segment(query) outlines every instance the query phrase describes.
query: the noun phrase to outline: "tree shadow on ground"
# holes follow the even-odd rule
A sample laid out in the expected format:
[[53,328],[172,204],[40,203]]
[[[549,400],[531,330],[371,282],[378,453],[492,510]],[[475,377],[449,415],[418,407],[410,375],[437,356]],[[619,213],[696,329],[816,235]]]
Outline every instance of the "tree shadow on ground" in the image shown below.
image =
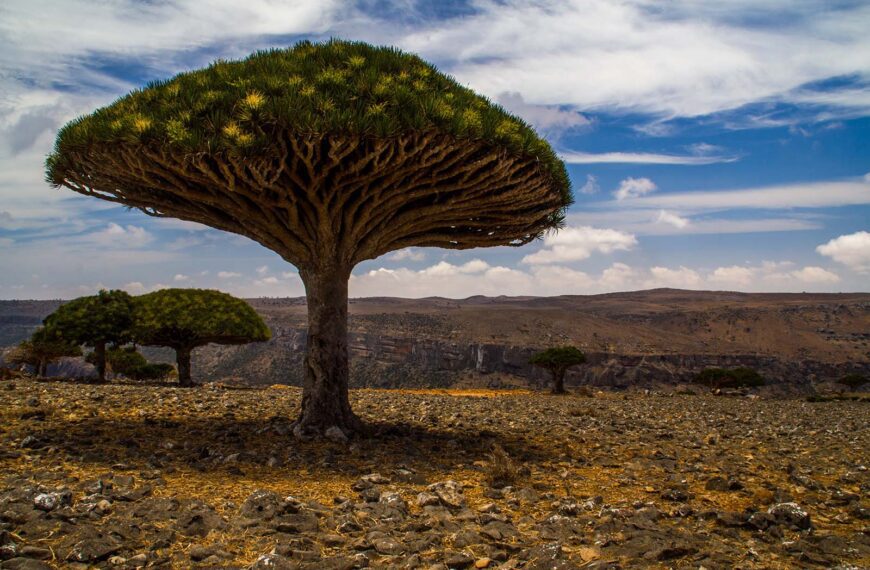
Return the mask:
[[289,419],[277,417],[259,420],[237,420],[220,416],[194,417],[188,419],[144,418],[85,418],[72,422],[48,421],[42,430],[35,432],[36,440],[29,453],[59,455],[71,463],[103,469],[162,470],[166,472],[194,470],[203,473],[249,475],[272,473],[278,468],[286,478],[299,471],[327,477],[339,474],[354,476],[375,471],[384,473],[404,469],[432,477],[462,467],[475,469],[474,462],[484,460],[496,444],[519,462],[537,462],[555,459],[556,450],[539,447],[519,434],[504,434],[486,430],[440,428],[411,423],[382,422],[368,423],[368,433],[343,444],[322,440],[301,441],[291,436]]

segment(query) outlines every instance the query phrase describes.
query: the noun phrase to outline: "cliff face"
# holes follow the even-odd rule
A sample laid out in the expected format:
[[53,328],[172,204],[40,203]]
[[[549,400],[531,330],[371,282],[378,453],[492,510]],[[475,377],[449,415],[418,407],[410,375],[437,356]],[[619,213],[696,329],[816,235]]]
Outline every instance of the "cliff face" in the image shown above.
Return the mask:
[[[470,373],[476,378],[471,383],[493,387],[512,385],[543,385],[549,381],[548,373],[527,363],[538,348],[487,343],[466,343],[352,332],[349,341],[351,356],[351,384],[358,387],[448,387],[468,380]],[[684,383],[705,368],[746,366],[758,370],[769,382],[804,385],[814,382],[834,381],[849,372],[870,373],[870,365],[866,362],[832,363],[810,359],[794,360],[772,356],[745,354],[661,354],[627,355],[590,352],[587,364],[570,370],[566,378],[567,384],[621,387]],[[273,340],[268,343],[238,347],[210,347],[201,349],[194,355],[195,373],[202,380],[236,377],[255,383],[281,383],[300,384],[302,376],[301,362],[307,332],[301,328],[279,328],[273,331]]]

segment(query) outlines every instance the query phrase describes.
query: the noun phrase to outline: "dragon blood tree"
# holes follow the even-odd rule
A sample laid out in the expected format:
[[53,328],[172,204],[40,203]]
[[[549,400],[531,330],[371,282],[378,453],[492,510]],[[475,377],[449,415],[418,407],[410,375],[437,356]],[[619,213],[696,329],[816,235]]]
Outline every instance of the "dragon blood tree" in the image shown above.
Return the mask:
[[93,358],[97,368],[98,379],[101,383],[106,381],[107,344],[118,346],[125,344],[131,340],[132,314],[133,299],[129,294],[121,290],[101,290],[97,295],[80,297],[63,304],[43,321],[44,327],[41,333],[43,338],[71,344],[89,346],[94,348]]
[[259,52],[241,61],[219,61],[206,68],[152,84],[63,127],[47,163],[47,178],[52,184],[142,210],[152,216],[182,218],[246,236],[271,249],[298,268],[305,287],[308,306],[308,335],[302,405],[296,433],[322,432],[335,425],[349,433],[361,426],[348,401],[347,301],[349,275],[356,264],[408,246],[431,246],[455,249],[523,245],[560,226],[572,198],[566,170],[549,145],[525,123],[441,73],[420,58],[389,48],[334,40],[320,45],[302,41],[290,49]]
[[248,303],[225,293],[213,290],[189,289],[164,289],[134,298],[134,310],[135,320],[133,328],[134,339],[141,345],[170,347],[175,350],[179,384],[183,386],[192,386],[190,369],[191,353],[194,348],[212,343],[230,345],[270,340],[270,330],[260,317]]

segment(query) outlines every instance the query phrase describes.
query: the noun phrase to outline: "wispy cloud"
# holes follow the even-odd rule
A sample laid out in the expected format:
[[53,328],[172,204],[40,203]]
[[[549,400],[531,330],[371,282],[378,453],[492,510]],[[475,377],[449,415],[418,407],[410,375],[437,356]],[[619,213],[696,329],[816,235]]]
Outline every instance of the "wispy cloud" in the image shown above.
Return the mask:
[[719,163],[735,162],[739,159],[734,156],[708,155],[679,155],[636,152],[618,152],[590,153],[575,151],[562,151],[559,156],[568,164],[592,164],[607,163],[676,165],[697,166]]

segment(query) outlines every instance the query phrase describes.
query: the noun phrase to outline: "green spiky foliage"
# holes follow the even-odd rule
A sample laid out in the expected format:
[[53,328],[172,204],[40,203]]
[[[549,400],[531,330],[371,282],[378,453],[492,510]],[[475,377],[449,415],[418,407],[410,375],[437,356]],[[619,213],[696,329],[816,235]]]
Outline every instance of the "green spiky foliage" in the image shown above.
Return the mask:
[[47,366],[63,357],[75,357],[81,355],[81,350],[78,345],[59,339],[53,338],[47,334],[44,328],[38,328],[29,339],[20,343],[7,359],[11,364],[25,364],[33,366],[38,377],[42,377],[46,375]]
[[179,383],[185,386],[191,385],[190,360],[192,350],[209,343],[226,344],[242,344],[269,340],[271,336],[269,328],[249,304],[228,294],[214,290],[190,289],[165,289],[136,297],[134,336],[139,344],[170,347],[176,351]]
[[132,316],[132,297],[122,290],[101,290],[97,295],[78,298],[62,305],[44,320],[45,334],[51,338],[78,345],[93,346],[99,381],[103,382],[106,378],[106,346],[110,344],[118,346],[128,343],[131,338]]
[[747,367],[732,368],[734,369],[716,368],[706,368],[697,375],[696,382],[707,386],[711,388],[732,388],[755,387],[761,386],[765,384],[764,378],[759,373],[752,369]]
[[418,57],[390,47],[375,47],[365,43],[333,40],[320,45],[303,40],[292,48],[260,51],[241,61],[219,60],[203,70],[182,73],[168,80],[154,82],[93,113],[70,122],[58,134],[56,148],[47,160],[48,180],[62,185],[64,173],[76,167],[68,162],[71,153],[94,144],[116,143],[168,148],[185,154],[226,152],[251,157],[275,153],[273,131],[280,128],[301,134],[342,134],[387,138],[410,132],[438,131],[459,139],[480,140],[538,160],[552,180],[553,190],[562,196],[564,207],[572,201],[566,167],[551,148],[527,123],[449,77]]
[[586,357],[584,353],[575,347],[571,346],[556,347],[550,348],[533,355],[528,362],[533,365],[550,371],[553,377],[553,392],[561,394],[565,392],[564,387],[564,377],[568,369],[574,366],[582,364],[586,362]]
[[322,433],[334,426],[351,432],[362,427],[348,400],[347,282],[356,264],[405,247],[440,247],[452,249],[524,245],[561,226],[572,197],[566,169],[550,146],[523,121],[465,87],[416,56],[392,48],[335,40],[320,44],[302,42],[289,49],[258,52],[241,61],[219,61],[208,67],[149,85],[63,127],[46,165],[49,183],[140,210],[151,216],[180,218],[250,237],[296,266],[305,285],[309,316],[302,409],[298,423],[304,433]]

